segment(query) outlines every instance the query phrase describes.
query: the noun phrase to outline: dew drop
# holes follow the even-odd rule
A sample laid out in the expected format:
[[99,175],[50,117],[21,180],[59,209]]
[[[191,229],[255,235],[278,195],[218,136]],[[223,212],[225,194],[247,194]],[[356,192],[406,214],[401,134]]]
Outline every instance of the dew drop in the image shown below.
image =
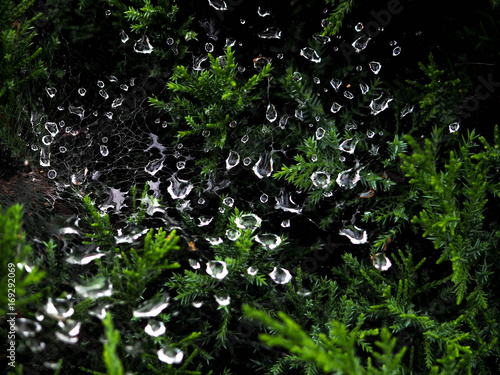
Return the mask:
[[102,155],[103,156],[107,156],[109,155],[109,151],[106,145],[101,145],[100,148],[100,152]]
[[282,32],[278,29],[275,27],[270,27],[259,33],[258,34],[259,38],[264,39],[281,39]]
[[109,96],[105,90],[101,89],[99,92],[99,96],[100,94],[104,99],[108,99],[109,97]]
[[126,43],[129,39],[128,35],[126,34],[124,30],[121,30],[119,36],[120,34],[120,38],[122,43]]
[[105,85],[103,81],[102,80],[98,80],[97,82],[97,86],[100,88],[103,88]]
[[78,90],[78,94],[81,96],[85,96],[86,92],[86,89],[84,88],[79,88]]
[[47,173],[47,177],[50,179],[54,179],[57,175],[57,172],[54,170],[49,170]]
[[133,48],[135,52],[143,54],[151,54],[154,48],[150,43],[148,37],[144,36],[135,43]]
[[243,161],[243,163],[246,167],[247,166],[251,163],[251,158],[249,157],[245,157]]
[[266,119],[271,122],[273,122],[276,120],[277,116],[277,112],[274,105],[273,104],[269,104],[267,107],[266,114]]
[[378,98],[372,99],[372,100],[369,106],[370,106],[371,110],[371,114],[376,116],[377,115],[389,107],[389,101],[390,103],[393,99],[387,92],[383,92]]
[[401,110],[400,117],[401,118],[402,118],[406,116],[408,114],[413,112],[414,106],[413,104],[408,104]]
[[378,74],[380,72],[381,68],[381,64],[378,62],[373,61],[369,63],[369,67],[371,71],[375,74]]
[[392,265],[391,261],[386,257],[384,253],[379,253],[375,254],[371,257],[372,263],[375,269],[382,271],[385,271],[389,269]]
[[343,96],[350,100],[351,100],[355,97],[354,96],[350,91],[344,91]]
[[266,194],[262,194],[260,197],[260,201],[263,203],[267,203],[268,201],[268,195]]
[[356,24],[355,29],[358,32],[360,32],[362,29],[363,31],[364,25],[360,22]]
[[234,199],[230,197],[227,197],[223,199],[223,204],[229,207],[233,207],[234,203]]
[[398,46],[394,48],[393,51],[393,56],[398,56],[401,52],[401,48],[402,47]]
[[112,295],[113,289],[112,285],[105,277],[101,276],[88,281],[81,285],[74,285],[75,290],[78,294],[84,298],[91,298],[93,299],[103,297],[109,297]]
[[350,154],[353,154],[355,150],[356,145],[358,141],[357,139],[351,138],[344,141],[339,145],[339,149]]
[[205,50],[210,53],[211,52],[213,52],[214,48],[213,44],[211,43],[206,43],[205,46]]
[[182,362],[184,355],[184,353],[178,348],[172,347],[168,345],[167,345],[163,347],[157,352],[157,355],[159,360],[168,364],[177,364]]
[[56,136],[59,131],[59,130],[56,123],[54,122],[46,122],[45,125],[46,130],[54,137]]
[[259,6],[257,12],[260,17],[265,17],[270,15],[271,13],[270,11],[266,10]]
[[225,1],[221,0],[209,0],[208,2],[210,6],[219,11],[223,11],[227,10],[227,5]]
[[368,238],[367,233],[366,231],[355,226],[353,226],[349,228],[344,228],[340,230],[339,234],[348,237],[352,244],[363,244],[367,242]]
[[247,268],[247,274],[251,276],[255,276],[257,274],[258,270],[258,268],[251,266]]
[[193,269],[200,269],[201,265],[200,265],[199,261],[193,259],[189,259],[189,261],[188,261],[190,265]]
[[78,116],[82,119],[84,115],[85,111],[83,107],[80,106],[80,107],[69,106],[68,108],[69,112]]
[[162,335],[166,332],[166,328],[163,322],[159,322],[155,320],[150,320],[144,330],[149,336],[154,337],[158,337]]
[[225,278],[227,276],[228,272],[226,263],[223,261],[209,261],[207,264],[206,268],[206,272],[211,276],[216,279],[221,280]]
[[342,83],[342,81],[337,79],[332,79],[330,82],[331,86],[336,90],[334,91],[338,91],[338,90]]
[[315,187],[323,188],[323,189],[327,187],[330,183],[330,176],[328,173],[321,171],[317,171],[312,174],[311,177],[312,182]]
[[133,311],[133,316],[137,318],[154,317],[161,313],[164,309],[168,306],[170,298],[168,294],[164,293],[163,295],[152,299],[141,304],[139,308]]
[[261,218],[254,214],[250,213],[251,214],[244,214],[240,217],[237,217],[234,221],[237,227],[244,230],[249,229],[254,230],[259,227],[260,227],[262,220]]
[[321,62],[321,59],[315,50],[309,47],[305,47],[300,50],[300,55],[312,62],[317,63]]
[[46,147],[42,147],[40,150],[40,166],[50,166],[50,152]]
[[228,229],[226,232],[226,236],[229,240],[234,241],[235,241],[240,237],[241,233],[240,231],[236,230]]
[[124,98],[117,98],[115,99],[114,99],[112,104],[112,108],[116,108],[122,105],[122,104],[124,100]]
[[227,159],[226,160],[226,169],[229,170],[233,168],[238,165],[240,161],[240,157],[238,153],[234,151],[230,151],[230,153]]
[[47,88],[49,87],[45,88],[46,91],[50,98],[53,98],[57,92],[57,89],[52,87],[53,88]]
[[259,159],[256,163],[252,169],[257,177],[261,179],[265,177],[269,177],[272,174],[273,170],[273,160],[271,154],[266,154],[264,155],[260,155]]
[[353,172],[350,172],[354,169],[353,168],[346,170],[339,173],[337,177],[336,182],[339,186],[348,189],[352,189],[357,183],[360,179],[360,170],[357,170],[353,177]]
[[193,186],[189,181],[178,179],[174,176],[173,175],[170,179],[171,183],[167,190],[173,199],[184,199],[191,191],[193,187]]
[[356,53],[358,53],[365,49],[366,49],[367,46],[371,38],[366,35],[364,35],[360,37],[353,42],[352,45]]
[[281,238],[278,236],[274,234],[260,234],[255,237],[255,241],[259,243],[269,250],[273,250],[281,244]]
[[450,133],[454,133],[455,132],[459,129],[460,125],[458,122],[454,122],[449,125],[449,129]]
[[288,283],[292,278],[292,276],[289,271],[283,268],[279,267],[274,267],[273,271],[269,274],[269,275],[274,282],[278,284],[283,284],[281,285]]
[[214,297],[217,303],[221,306],[226,306],[230,304],[230,296],[221,296],[215,295]]
[[249,139],[249,138],[248,134],[246,134],[241,138],[241,142],[244,143],[246,143]]
[[336,102],[334,102],[331,107],[330,109],[332,113],[336,113],[339,112],[342,107],[343,106]]
[[292,76],[292,79],[296,82],[298,82],[302,80],[302,76],[301,73],[297,72],[294,72]]

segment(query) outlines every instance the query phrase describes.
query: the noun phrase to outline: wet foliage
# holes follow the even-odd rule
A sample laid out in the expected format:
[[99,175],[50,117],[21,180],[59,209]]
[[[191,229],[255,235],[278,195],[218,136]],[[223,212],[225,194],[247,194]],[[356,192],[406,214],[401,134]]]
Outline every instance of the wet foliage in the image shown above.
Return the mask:
[[494,373],[500,370],[499,257],[500,137],[495,117],[500,88],[497,55],[492,49],[498,42],[498,2],[479,2],[475,12],[450,3],[448,13],[428,12],[432,4],[393,1],[364,4],[353,1],[270,2],[206,0],[188,1],[110,0],[16,2],[1,0],[0,27],[2,62],[0,69],[0,248],[2,293],[0,334],[8,339],[1,359],[9,374],[329,374],[451,374]]

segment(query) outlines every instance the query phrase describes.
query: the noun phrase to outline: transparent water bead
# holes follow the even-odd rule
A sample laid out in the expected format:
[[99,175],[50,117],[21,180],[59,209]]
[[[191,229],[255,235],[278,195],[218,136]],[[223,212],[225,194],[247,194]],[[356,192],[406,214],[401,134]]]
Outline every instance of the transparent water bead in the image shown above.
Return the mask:
[[378,253],[371,256],[372,263],[374,267],[374,268],[381,271],[385,271],[389,269],[392,265],[391,261],[386,257],[384,253]]
[[332,113],[336,113],[339,112],[342,107],[343,106],[336,102],[334,102],[331,107],[330,109]]
[[158,337],[162,335],[166,332],[166,328],[163,322],[154,320],[150,320],[144,330],[148,335],[154,337]]
[[272,174],[273,170],[273,160],[271,154],[263,154],[265,155],[260,155],[259,159],[256,163],[252,169],[257,177],[260,179],[265,178],[263,177],[268,177]]
[[209,237],[205,239],[211,244],[209,245],[216,246],[220,244],[224,242],[223,241],[220,237]]
[[78,90],[78,94],[81,96],[85,96],[86,94],[86,89],[84,88],[79,88]]
[[203,303],[204,302],[198,301],[193,301],[191,304],[193,307],[198,309],[202,307]]
[[56,178],[57,174],[57,171],[56,171],[52,169],[47,172],[47,176],[49,179],[53,179]]
[[53,140],[53,137],[49,135],[45,135],[47,136],[42,137],[42,143],[47,146],[51,144]]
[[124,30],[121,30],[119,34],[120,36],[121,41],[122,43],[126,43],[129,39],[128,35],[126,34]]
[[356,39],[352,44],[353,48],[354,48],[356,53],[358,53],[365,49],[366,49],[367,46],[371,38],[365,35],[364,35]]
[[235,224],[238,228],[246,230],[247,229],[255,230],[256,228],[260,227],[262,220],[261,218],[254,214],[244,214],[239,217],[237,217],[234,221]]
[[281,37],[282,31],[275,27],[270,27],[259,33],[258,32],[258,36],[263,39],[281,39]]
[[168,364],[178,364],[182,362],[184,355],[184,353],[178,348],[172,347],[168,345],[167,345],[163,347],[157,352],[157,355],[159,360]]
[[268,199],[269,198],[267,194],[262,194],[260,197],[260,201],[263,203],[267,203]]
[[302,76],[301,73],[297,72],[293,72],[292,79],[296,82],[300,82],[302,80]]
[[46,87],[48,88],[45,88],[46,91],[50,98],[52,98],[56,95],[57,91],[57,89],[52,87],[53,88]]
[[100,152],[102,156],[107,156],[109,155],[109,151],[106,145],[101,145],[100,148]]
[[257,274],[258,270],[258,268],[251,266],[247,268],[247,274],[251,276],[255,276]]
[[281,222],[281,227],[286,228],[290,227],[290,220],[288,219],[286,219]]
[[78,116],[82,119],[84,115],[85,111],[83,107],[79,106],[80,107],[69,106],[68,108],[69,112]]
[[270,15],[271,13],[270,11],[266,10],[259,6],[257,12],[260,17],[265,17]]
[[145,171],[153,176],[157,173],[163,168],[164,164],[163,165],[164,159],[165,158],[159,158],[161,159],[157,159],[149,161],[147,165],[146,165],[144,169]]
[[317,63],[321,62],[321,59],[315,50],[309,47],[305,47],[300,50],[300,55],[312,62]]
[[369,92],[369,86],[367,84],[361,83],[359,84],[360,88],[360,89],[363,95],[364,95]]
[[223,296],[215,295],[214,297],[217,303],[221,306],[226,306],[230,304],[230,300],[231,300],[230,296]]
[[235,241],[241,236],[241,232],[237,230],[228,229],[226,232],[226,236],[229,240],[234,241]]
[[66,298],[58,298],[54,300],[49,296],[48,301],[45,307],[45,312],[49,315],[57,319],[63,319],[71,317],[74,313],[74,310],[72,306],[71,295],[67,295]]
[[343,96],[350,100],[351,100],[355,97],[354,96],[350,91],[344,91]]
[[207,264],[206,268],[206,272],[211,276],[216,279],[221,280],[225,278],[227,276],[228,272],[226,263],[223,261],[209,261]]
[[324,128],[320,127],[316,130],[315,134],[316,138],[316,140],[319,140],[323,138],[326,132]]
[[190,193],[193,188],[193,186],[190,182],[186,180],[178,179],[174,176],[173,175],[170,179],[171,184],[170,185],[167,189],[167,190],[173,199],[183,199]]
[[100,90],[99,91],[99,95],[103,97],[104,99],[108,99],[109,97],[108,93],[104,90],[102,89]]
[[240,157],[238,153],[235,151],[230,151],[230,153],[227,159],[226,160],[226,169],[229,170],[233,168],[238,165],[240,161]]
[[133,48],[135,52],[143,54],[148,54],[152,53],[154,49],[152,45],[150,43],[148,37],[144,35],[144,36],[135,43]]
[[223,204],[229,207],[233,207],[234,203],[234,199],[231,197],[227,197],[223,199]]
[[348,237],[352,244],[362,244],[366,243],[368,239],[366,231],[355,226],[351,226],[353,227],[344,228],[340,230],[339,234]]
[[408,104],[401,110],[400,117],[401,118],[402,118],[406,116],[407,114],[412,113],[414,109],[414,105],[412,104]]
[[335,91],[338,91],[339,87],[341,86],[342,82],[341,80],[337,79],[333,78],[335,79],[331,79],[330,82],[331,86],[333,87]]
[[340,172],[337,177],[336,182],[339,186],[344,188],[347,189],[352,189],[357,183],[360,179],[360,169],[355,172],[356,173],[352,173],[353,169],[354,168],[350,168],[350,169]]
[[117,98],[115,99],[114,99],[112,104],[112,108],[116,108],[122,105],[122,104],[124,100],[124,98]]
[[339,145],[339,149],[350,154],[353,154],[355,150],[358,140],[354,138],[351,138],[344,141]]
[[281,238],[278,236],[274,234],[260,234],[255,237],[255,241],[259,243],[269,250],[273,250],[281,244]]
[[36,321],[31,320],[26,318],[17,318],[16,320],[15,329],[18,335],[24,338],[34,337],[42,330],[42,326]]
[[46,147],[42,147],[40,150],[40,166],[50,166],[50,153],[48,149]]
[[210,53],[213,52],[214,48],[213,44],[211,43],[206,43],[205,46],[205,51]]
[[274,122],[277,118],[277,112],[274,105],[273,104],[269,104],[267,107],[266,114],[266,119],[271,122]]
[[302,212],[302,208],[293,201],[290,194],[283,189],[282,192],[281,196],[275,198],[277,203],[276,203],[275,207],[276,209],[280,209],[287,212],[297,213],[301,213]]
[[113,291],[113,287],[111,283],[104,277],[100,276],[88,281],[83,284],[74,286],[76,293],[80,295],[84,298],[93,298],[108,297],[112,295]]
[[189,261],[188,261],[190,265],[193,269],[200,269],[201,267],[200,263],[198,263],[200,262],[194,259],[189,259]]
[[389,102],[390,102],[394,99],[387,92],[383,92],[378,98],[372,99],[372,100],[369,106],[370,106],[371,110],[371,114],[375,116],[389,107]]
[[100,252],[84,252],[77,254],[73,254],[67,257],[66,260],[67,263],[79,265],[85,265],[96,259],[98,259],[104,256],[105,256],[105,254]]
[[362,29],[363,31],[364,25],[360,22],[356,24],[355,29],[358,32],[360,32]]
[[316,171],[318,172],[314,172],[311,176],[311,179],[314,186],[320,188],[326,188],[330,183],[330,176],[328,173],[321,171]]
[[459,129],[460,125],[458,122],[454,122],[449,125],[449,132],[452,133],[456,132]]
[[168,306],[170,298],[168,294],[164,293],[163,295],[152,299],[141,304],[139,308],[133,311],[133,316],[137,318],[150,317],[154,317],[161,313],[164,309]]
[[273,271],[272,271],[269,275],[274,282],[282,285],[288,283],[292,278],[292,276],[289,271],[283,268],[279,267],[274,267]]
[[213,217],[203,216],[202,216],[198,218],[199,221],[198,226],[200,227],[209,225],[213,220]]
[[375,74],[378,74],[380,72],[382,65],[378,62],[373,61],[369,63],[369,67],[371,71]]

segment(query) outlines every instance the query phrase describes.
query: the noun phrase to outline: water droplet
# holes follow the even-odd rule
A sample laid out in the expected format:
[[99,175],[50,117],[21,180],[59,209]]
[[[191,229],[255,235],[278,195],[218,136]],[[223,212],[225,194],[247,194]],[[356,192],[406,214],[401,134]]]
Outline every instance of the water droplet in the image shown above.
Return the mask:
[[236,230],[228,229],[226,232],[226,236],[229,240],[234,241],[235,241],[240,237],[241,233],[240,231]]
[[248,275],[253,276],[255,276],[257,274],[258,270],[258,268],[251,266],[249,267],[248,267],[247,271]]
[[223,199],[223,204],[230,207],[233,207],[234,203],[234,199],[230,197],[227,197]]
[[213,218],[213,217],[206,216],[202,216],[197,219],[200,221],[198,225],[200,227],[209,225],[212,222]]
[[381,64],[378,62],[373,61],[369,63],[369,67],[372,72],[376,74],[378,74],[381,68]]
[[57,319],[63,319],[71,317],[74,313],[74,309],[73,309],[71,300],[72,296],[67,294],[66,298],[58,298],[54,300],[49,296],[48,301],[45,307],[45,313]]
[[166,42],[168,43],[166,44],[170,46],[174,44],[174,39],[170,37],[171,38],[167,38]]
[[336,113],[339,112],[342,107],[343,106],[336,102],[334,102],[331,107],[330,109],[332,113]]
[[229,170],[238,165],[240,161],[240,157],[238,153],[234,151],[230,151],[230,153],[227,159],[226,160],[226,169]]
[[316,77],[313,77],[313,82],[316,84],[320,84],[320,78]]
[[106,10],[105,13],[106,16],[110,16],[111,14],[111,10]]
[[57,92],[57,89],[52,87],[53,88],[47,88],[49,87],[45,88],[46,91],[50,98],[53,98]]
[[354,97],[354,95],[349,91],[344,91],[343,95],[348,99],[352,100]]
[[274,105],[273,104],[269,104],[267,107],[266,113],[266,117],[268,121],[273,122],[276,120],[277,116],[277,112]]
[[192,268],[195,269],[200,269],[201,265],[200,265],[199,261],[198,261],[194,259],[189,259],[189,263]]
[[227,276],[228,272],[226,264],[224,261],[209,261],[207,264],[206,268],[206,272],[211,276],[214,278],[221,280],[225,278]]
[[150,174],[154,176],[157,172],[161,170],[163,167],[164,158],[159,158],[161,159],[156,159],[148,162],[148,163],[145,167],[145,171]]
[[141,304],[139,308],[133,311],[133,316],[137,318],[150,317],[154,317],[161,313],[164,309],[168,306],[170,298],[168,294],[164,293],[163,295],[152,299]]
[[450,133],[454,133],[455,132],[459,129],[460,125],[458,122],[454,122],[449,125],[449,129]]
[[229,127],[234,128],[237,126],[237,121],[234,120],[229,123]]
[[124,30],[121,30],[119,36],[120,34],[121,41],[122,43],[126,43],[129,39],[128,35],[126,34]]
[[394,48],[393,51],[393,56],[398,56],[401,52],[401,48],[402,47],[398,46]]
[[113,113],[111,112],[107,112],[103,114],[109,119],[112,119],[113,117]]
[[281,244],[281,240],[282,241],[280,237],[274,234],[260,234],[255,237],[255,241],[259,243],[269,250],[273,250],[274,249]]
[[298,82],[302,80],[302,76],[301,73],[297,72],[294,72],[292,76],[292,79],[296,82]]
[[354,48],[356,53],[358,53],[365,49],[366,49],[367,46],[371,38],[366,35],[364,35],[356,39],[352,44],[353,48]]
[[171,183],[167,190],[173,199],[183,199],[189,194],[193,187],[193,186],[189,181],[178,179],[174,176],[173,175],[170,179]]
[[162,335],[166,332],[166,328],[163,322],[154,320],[151,319],[148,323],[144,330],[148,335],[154,337],[158,337]]
[[211,43],[206,43],[205,46],[205,50],[210,53],[211,52],[213,52],[214,48],[213,44]]
[[104,99],[108,99],[109,97],[109,96],[105,90],[101,89],[99,92],[99,96],[100,94]]
[[246,134],[241,138],[241,142],[244,143],[246,143],[249,139],[249,138],[248,134]]
[[295,213],[300,213],[302,212],[302,208],[293,201],[290,194],[282,189],[282,193],[280,197],[275,197],[277,204],[276,202],[275,208],[280,209],[284,211]]
[[260,155],[259,159],[256,163],[252,169],[256,175],[257,177],[261,179],[265,177],[269,177],[272,173],[273,171],[273,160],[271,154],[263,154],[265,155]]
[[413,104],[407,104],[401,111],[400,118],[402,118],[404,117],[408,114],[412,112],[413,112],[414,106]]
[[251,229],[252,231],[261,226],[262,219],[256,215],[251,213],[249,214],[244,214],[234,220],[235,225],[239,228],[244,229],[242,230]]
[[330,42],[331,40],[331,38],[327,36],[315,35],[313,35],[313,38],[322,44],[326,44]]
[[29,319],[23,318],[18,318],[14,327],[18,335],[19,335],[24,338],[35,337],[37,333],[41,331],[42,330],[42,326],[37,322]]
[[317,63],[321,62],[321,58],[320,58],[315,50],[309,47],[305,47],[300,50],[300,55],[312,62]]
[[128,91],[128,87],[129,89],[128,85],[124,84],[121,84],[120,86],[120,90],[121,89],[125,91]]
[[50,166],[50,152],[46,147],[42,147],[40,150],[40,166]]
[[150,43],[148,37],[144,36],[135,43],[133,48],[135,52],[143,54],[151,54],[154,48]]
[[330,82],[331,85],[335,90],[337,92],[342,83],[342,81],[337,79],[332,79]]
[[369,106],[372,109],[371,114],[373,115],[377,115],[381,112],[388,108],[389,104],[393,99],[387,92],[383,92],[378,98],[372,100]]
[[186,164],[184,161],[180,161],[176,163],[176,166],[178,170],[181,170],[185,168]]
[[227,10],[227,5],[225,1],[221,0],[208,0],[210,6],[219,11],[223,11]]
[[263,39],[280,39],[281,37],[282,31],[275,27],[270,27],[268,28],[267,28],[262,32],[258,34],[259,37]]
[[81,96],[85,96],[86,92],[86,89],[84,88],[79,88],[78,90],[78,94]]
[[38,146],[34,144],[32,144],[31,147],[32,151],[38,151]]
[[283,268],[279,267],[274,267],[273,271],[269,274],[269,275],[274,282],[278,284],[285,284],[289,282],[292,278],[292,276],[289,271]]
[[47,136],[42,137],[42,143],[47,146],[51,144],[53,140],[53,137],[49,135],[45,135]]
[[84,284],[80,285],[75,285],[74,287],[76,292],[84,298],[94,298],[92,299],[103,297],[110,297],[112,294],[112,290],[113,288],[111,283],[104,277],[100,276],[88,281]]
[[364,26],[361,22],[360,22],[356,24],[355,29],[358,32],[362,30],[363,30]]
[[351,138],[344,141],[339,145],[339,149],[350,154],[353,154],[355,150],[358,140],[353,138]]
[[312,173],[311,178],[312,182],[315,187],[323,188],[323,189],[327,187],[330,183],[330,175],[327,173],[322,171],[319,171]]
[[365,95],[369,90],[370,89],[368,85],[363,83],[359,83],[360,89],[363,95]]
[[390,268],[392,264],[390,260],[386,257],[384,253],[378,253],[371,256],[372,263],[374,267],[374,268],[381,271],[385,271],[389,269]]
[[57,175],[57,172],[54,170],[49,170],[47,173],[47,177],[50,179],[54,179]]
[[281,222],[281,226],[284,228],[290,227],[290,220],[288,219],[286,219]]
[[355,226],[353,226],[349,228],[344,228],[340,230],[339,234],[348,237],[352,244],[362,244],[366,243],[368,239],[366,231]]
[[83,118],[84,114],[85,111],[83,107],[80,106],[80,107],[69,106],[68,109],[70,113],[78,115],[81,119]]
[[251,158],[249,157],[245,157],[243,161],[243,163],[246,167],[247,166],[251,163]]
[[[182,362],[184,354],[179,348],[172,347],[168,345],[167,345],[160,349],[157,353],[157,355],[159,360],[168,364],[177,364]],[[211,1],[209,0],[209,4]]]
[[61,146],[60,145],[59,150],[61,153],[65,153],[67,150],[67,148],[63,146]]
[[270,15],[272,13],[268,10],[266,10],[259,6],[257,12],[260,17],[265,17]]
[[336,182],[339,186],[348,189],[352,189],[357,183],[360,179],[360,170],[357,170],[353,177],[351,172],[353,168],[346,170],[339,173],[337,177]]
[[214,297],[217,303],[221,306],[226,306],[230,304],[230,296],[221,296],[215,295]]
[[316,134],[316,140],[319,140],[323,138],[326,132],[324,128],[320,127],[316,130],[315,136]]
[[124,100],[124,98],[118,98],[114,99],[114,100],[112,104],[112,108],[115,108],[121,106]]
[[366,134],[368,137],[369,138],[373,138],[375,134],[376,133],[370,130],[369,129],[366,133]]
[[194,301],[191,303],[193,307],[198,309],[202,307],[203,303],[204,302],[198,301]]

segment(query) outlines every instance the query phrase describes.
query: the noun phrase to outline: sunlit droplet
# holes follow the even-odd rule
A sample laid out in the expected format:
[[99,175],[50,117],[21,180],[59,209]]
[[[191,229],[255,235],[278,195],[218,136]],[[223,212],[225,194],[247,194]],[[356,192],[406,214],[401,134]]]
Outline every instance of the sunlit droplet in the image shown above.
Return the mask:
[[211,276],[216,279],[221,280],[225,278],[227,276],[228,272],[226,263],[223,261],[209,261],[207,264],[206,268],[206,272]]
[[292,276],[289,271],[283,268],[279,267],[274,267],[273,271],[272,271],[269,275],[274,282],[278,284],[283,284],[281,285],[288,283],[292,278]]

